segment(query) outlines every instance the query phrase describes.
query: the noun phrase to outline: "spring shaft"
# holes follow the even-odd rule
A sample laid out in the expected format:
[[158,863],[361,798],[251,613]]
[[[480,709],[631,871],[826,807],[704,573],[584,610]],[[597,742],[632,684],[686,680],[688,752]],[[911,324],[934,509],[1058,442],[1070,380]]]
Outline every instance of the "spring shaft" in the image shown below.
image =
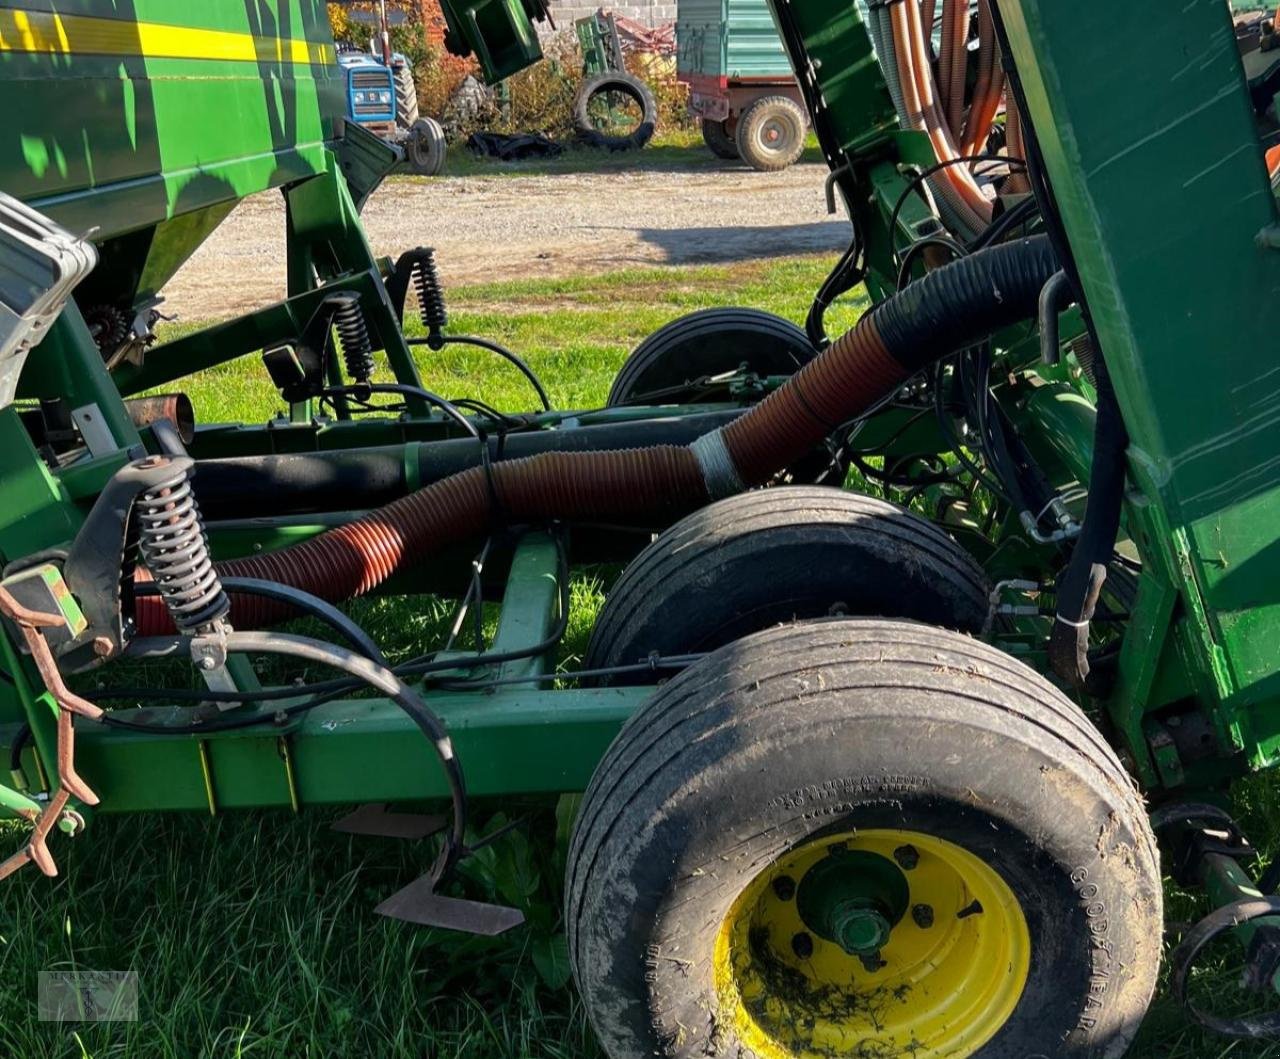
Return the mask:
[[424,248],[421,255],[414,265],[413,280],[423,325],[431,339],[438,340],[448,325],[448,315],[442,282],[440,278],[433,248]]
[[142,495],[136,504],[141,558],[151,574],[177,628],[183,633],[192,633],[210,626],[228,615],[230,603],[212,561],[206,532],[192,489],[188,473],[181,469],[169,480]]
[[373,349],[366,321],[357,294],[344,294],[339,296],[340,303],[334,312],[334,323],[338,336],[348,377],[355,383],[368,383],[373,375],[374,368]]

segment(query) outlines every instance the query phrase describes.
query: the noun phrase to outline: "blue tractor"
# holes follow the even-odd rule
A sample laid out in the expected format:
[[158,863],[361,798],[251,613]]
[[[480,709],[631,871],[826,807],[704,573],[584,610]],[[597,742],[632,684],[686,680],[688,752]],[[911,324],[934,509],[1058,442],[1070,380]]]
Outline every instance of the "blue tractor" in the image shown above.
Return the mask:
[[384,2],[376,15],[358,9],[350,12],[351,21],[372,23],[378,29],[371,39],[369,52],[340,44],[338,59],[347,76],[347,115],[349,119],[402,149],[410,172],[421,175],[437,175],[443,171],[446,157],[446,142],[442,127],[433,119],[420,116],[411,63],[403,54],[390,51],[389,27],[405,17],[402,12],[387,12]]

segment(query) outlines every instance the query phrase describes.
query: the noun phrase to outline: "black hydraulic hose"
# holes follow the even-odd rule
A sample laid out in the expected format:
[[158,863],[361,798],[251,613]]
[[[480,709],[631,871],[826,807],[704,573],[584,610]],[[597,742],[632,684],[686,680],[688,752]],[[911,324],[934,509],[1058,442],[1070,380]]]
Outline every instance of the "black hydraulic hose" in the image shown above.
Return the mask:
[[1061,313],[1070,303],[1074,295],[1066,271],[1058,271],[1045,285],[1041,293],[1039,305],[1039,316],[1041,363],[1049,367],[1056,364],[1060,361],[1060,335],[1059,318]]
[[321,396],[333,398],[360,397],[376,394],[389,394],[410,397],[416,397],[438,408],[473,438],[479,439],[480,434],[476,426],[451,402],[429,390],[414,385],[386,383],[388,384],[356,384],[323,389]]
[[[540,379],[527,362],[520,356],[498,343],[475,336],[464,336],[442,335],[439,340],[443,345],[456,344],[467,344],[488,350],[505,359],[517,368],[529,382],[539,398],[544,410],[551,411],[553,407],[548,394]],[[416,344],[425,340],[430,345],[430,340],[411,339],[408,344]]]
[[1088,658],[1089,623],[1092,619],[1114,549],[1122,515],[1129,439],[1104,360],[1095,360],[1097,411],[1094,444],[1085,517],[1070,560],[1057,586],[1057,615],[1050,637],[1049,656],[1053,671],[1072,684],[1096,694],[1104,692],[1096,678],[1091,682]]
[[453,814],[452,829],[430,877],[437,882],[452,866],[465,849],[466,807],[465,780],[445,725],[420,697],[387,668],[344,648],[303,637],[275,632],[233,631],[226,636],[227,651],[284,655],[329,666],[347,673],[391,698],[426,736],[443,768],[450,791]]
[[[221,579],[225,591],[260,596],[287,604],[331,627],[342,636],[363,655],[383,667],[390,666],[378,645],[355,621],[332,604],[314,595],[291,586],[256,578],[226,577]],[[152,582],[137,582],[133,588],[137,595],[159,595],[159,586]]]

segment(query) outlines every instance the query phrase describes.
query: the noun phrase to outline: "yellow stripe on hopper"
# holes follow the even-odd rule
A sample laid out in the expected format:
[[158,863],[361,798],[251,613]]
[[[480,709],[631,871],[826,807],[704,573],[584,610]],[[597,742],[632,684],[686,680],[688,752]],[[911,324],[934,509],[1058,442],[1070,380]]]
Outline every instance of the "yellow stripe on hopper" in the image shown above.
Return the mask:
[[333,45],[302,40],[261,37],[246,33],[76,15],[0,8],[0,51],[72,55],[102,55],[158,58],[201,59],[331,65],[336,61]]

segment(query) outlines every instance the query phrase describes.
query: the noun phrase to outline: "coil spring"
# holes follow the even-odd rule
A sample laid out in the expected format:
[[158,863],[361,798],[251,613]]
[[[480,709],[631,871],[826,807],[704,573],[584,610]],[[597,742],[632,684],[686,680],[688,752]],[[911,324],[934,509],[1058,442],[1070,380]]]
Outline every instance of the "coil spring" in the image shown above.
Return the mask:
[[224,618],[230,610],[230,603],[211,558],[204,526],[186,470],[176,472],[169,481],[143,494],[136,505],[139,529],[139,549],[176,626],[181,632],[190,633]]
[[340,295],[341,301],[334,314],[334,325],[337,331],[347,373],[351,380],[358,383],[368,383],[374,371],[373,351],[368,329],[357,295]]
[[438,337],[448,325],[448,315],[443,288],[435,258],[434,249],[424,248],[421,256],[414,264],[413,281],[418,300],[422,323],[428,332],[429,336]]

